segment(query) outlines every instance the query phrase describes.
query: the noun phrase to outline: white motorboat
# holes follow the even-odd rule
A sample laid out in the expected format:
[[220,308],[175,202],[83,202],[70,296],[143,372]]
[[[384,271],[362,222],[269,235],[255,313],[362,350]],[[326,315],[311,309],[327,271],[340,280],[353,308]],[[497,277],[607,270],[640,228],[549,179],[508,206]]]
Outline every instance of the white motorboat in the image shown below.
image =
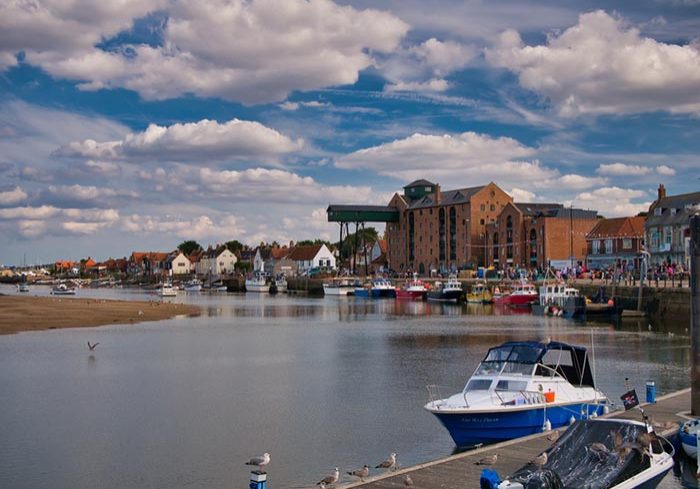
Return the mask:
[[[544,463],[536,465],[532,463],[526,465],[502,482],[480,486],[501,489],[523,489],[528,488],[549,489],[574,488],[609,489],[655,488],[673,467],[674,448],[669,441],[653,432],[651,426],[638,421],[608,418],[580,421],[570,426],[546,453],[546,457],[540,456]],[[487,484],[492,471],[483,471],[482,480],[487,476]]]
[[556,428],[564,426],[575,420],[603,414],[610,408],[607,397],[595,388],[590,361],[585,348],[558,342],[546,343],[520,341],[506,343],[490,349],[469,380],[462,391],[442,400],[436,386],[429,386],[430,400],[424,407],[436,416],[449,432],[458,448],[483,443],[492,443],[534,434],[549,428]]
[[327,283],[323,283],[324,295],[329,296],[346,296],[354,292],[354,291],[357,286],[357,279],[345,278],[337,278]]
[[56,295],[75,295],[76,293],[76,289],[71,287],[69,287],[64,283],[59,283],[54,286],[51,291],[51,294]]
[[198,279],[194,278],[194,279],[187,281],[184,285],[184,291],[187,292],[198,292],[202,290],[202,282]]
[[23,293],[29,292],[30,290],[30,288],[27,282],[25,281],[23,281],[17,285],[17,288],[18,292]]
[[286,277],[283,275],[279,275],[275,280],[275,284],[278,293],[286,293],[288,288],[288,283],[287,285]]
[[683,450],[690,457],[697,460],[698,448],[698,435],[700,428],[700,420],[695,419],[684,422],[681,426],[679,431],[679,435]]
[[269,293],[270,285],[265,275],[257,271],[253,276],[246,279],[245,283],[246,291],[248,292],[252,292]]
[[172,283],[168,282],[164,282],[159,287],[157,292],[160,297],[173,297],[177,296],[177,289],[173,287]]
[[570,287],[563,283],[549,283],[545,282],[539,289],[539,298],[538,303],[532,305],[533,314],[538,315],[563,316],[567,318],[571,318],[585,316],[586,310],[586,302],[584,297],[580,295],[578,289]]

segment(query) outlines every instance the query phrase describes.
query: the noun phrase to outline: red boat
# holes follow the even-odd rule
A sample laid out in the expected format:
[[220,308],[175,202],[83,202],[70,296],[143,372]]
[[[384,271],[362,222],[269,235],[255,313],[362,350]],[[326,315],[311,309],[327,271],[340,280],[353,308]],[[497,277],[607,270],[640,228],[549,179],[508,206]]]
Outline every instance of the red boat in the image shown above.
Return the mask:
[[499,295],[494,294],[494,304],[504,304],[515,307],[526,307],[531,305],[538,300],[538,294],[534,285],[523,281],[521,284],[514,286],[510,292]]
[[418,279],[415,275],[413,279],[406,283],[404,287],[396,289],[396,299],[423,300],[427,293],[427,289],[422,281]]

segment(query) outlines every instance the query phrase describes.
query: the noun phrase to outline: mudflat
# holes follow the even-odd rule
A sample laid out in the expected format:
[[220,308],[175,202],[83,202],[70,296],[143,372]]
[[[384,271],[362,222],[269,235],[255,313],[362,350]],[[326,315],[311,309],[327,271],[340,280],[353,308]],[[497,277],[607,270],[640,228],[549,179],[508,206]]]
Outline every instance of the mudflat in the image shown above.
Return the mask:
[[25,331],[98,326],[110,324],[126,324],[167,319],[180,315],[195,316],[200,314],[201,310],[198,306],[157,301],[128,301],[85,298],[41,297],[0,296],[0,334],[7,334]]

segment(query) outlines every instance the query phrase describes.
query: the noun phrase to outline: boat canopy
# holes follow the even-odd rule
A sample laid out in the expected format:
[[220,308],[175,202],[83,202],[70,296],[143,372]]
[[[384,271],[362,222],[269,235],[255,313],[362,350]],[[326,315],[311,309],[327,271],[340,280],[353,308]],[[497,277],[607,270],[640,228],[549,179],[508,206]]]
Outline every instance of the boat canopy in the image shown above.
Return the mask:
[[558,342],[543,343],[539,342],[508,342],[490,349],[477,370],[476,374],[487,374],[496,371],[506,373],[525,373],[530,370],[531,366],[538,365],[534,375],[551,376],[555,372],[563,377],[574,386],[586,386],[595,387],[590,365],[585,348]]

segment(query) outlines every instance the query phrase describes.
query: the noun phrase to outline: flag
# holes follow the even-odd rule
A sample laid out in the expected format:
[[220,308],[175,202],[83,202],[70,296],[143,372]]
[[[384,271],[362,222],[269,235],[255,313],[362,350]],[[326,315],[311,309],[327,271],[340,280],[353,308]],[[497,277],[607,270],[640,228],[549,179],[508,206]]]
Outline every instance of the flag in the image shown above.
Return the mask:
[[633,389],[620,396],[623,403],[625,410],[631,409],[639,405],[639,400],[635,390]]

